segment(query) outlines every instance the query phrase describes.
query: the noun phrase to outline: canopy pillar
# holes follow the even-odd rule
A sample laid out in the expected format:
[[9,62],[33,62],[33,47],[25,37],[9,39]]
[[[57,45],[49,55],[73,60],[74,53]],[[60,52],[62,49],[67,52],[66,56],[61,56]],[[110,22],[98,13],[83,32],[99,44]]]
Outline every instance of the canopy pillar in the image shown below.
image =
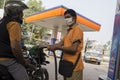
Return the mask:
[[55,43],[57,39],[58,26],[54,26],[52,32],[51,44],[55,44]]
[[65,25],[60,26],[62,27],[61,33],[61,37],[62,39],[67,32],[67,26]]
[[56,38],[57,40],[57,38],[58,26],[54,26],[54,30],[53,28],[52,32],[53,30],[52,34],[52,38]]

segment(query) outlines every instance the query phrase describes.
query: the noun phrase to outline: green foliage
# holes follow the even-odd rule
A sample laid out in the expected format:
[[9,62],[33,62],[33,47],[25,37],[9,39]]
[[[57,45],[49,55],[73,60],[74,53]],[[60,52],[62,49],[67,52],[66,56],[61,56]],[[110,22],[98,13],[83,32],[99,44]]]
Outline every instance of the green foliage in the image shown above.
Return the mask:
[[3,8],[4,4],[4,0],[0,0],[0,8],[4,9]]
[[36,12],[40,12],[40,11],[44,10],[44,7],[42,7],[42,2],[39,0],[40,1],[36,0],[29,0],[27,4],[29,8],[30,9],[26,12],[25,16],[27,16]]
[[[42,27],[27,23],[24,23],[22,26],[23,31],[24,32],[22,33],[27,35],[23,35],[24,40],[25,38],[25,43],[28,44],[34,44],[34,45],[38,44],[43,36],[48,33],[48,30],[46,28],[42,28]],[[30,15],[30,14],[34,14],[35,12],[39,12],[45,9],[44,8],[43,6],[42,8],[42,2],[39,0],[30,0],[27,2],[27,6],[30,8],[24,13],[24,17],[26,17]],[[25,36],[28,35],[27,37]]]
[[110,50],[111,48],[111,41],[107,41],[104,45],[103,44],[104,50]]

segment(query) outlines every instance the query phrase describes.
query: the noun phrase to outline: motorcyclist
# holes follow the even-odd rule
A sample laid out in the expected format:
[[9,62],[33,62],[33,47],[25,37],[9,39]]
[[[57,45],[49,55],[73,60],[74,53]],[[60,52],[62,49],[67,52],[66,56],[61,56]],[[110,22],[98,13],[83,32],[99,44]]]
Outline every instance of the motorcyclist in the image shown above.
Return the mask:
[[28,9],[28,8],[23,2],[16,0],[10,0],[5,3],[4,9],[4,13],[5,13],[3,18],[0,21],[0,64],[6,66],[9,72],[13,77],[16,80],[29,80],[29,78],[26,70],[25,67],[28,67],[32,69],[35,69],[35,67],[25,60],[22,54],[21,45],[20,46],[21,36],[21,25],[23,21],[23,10]]

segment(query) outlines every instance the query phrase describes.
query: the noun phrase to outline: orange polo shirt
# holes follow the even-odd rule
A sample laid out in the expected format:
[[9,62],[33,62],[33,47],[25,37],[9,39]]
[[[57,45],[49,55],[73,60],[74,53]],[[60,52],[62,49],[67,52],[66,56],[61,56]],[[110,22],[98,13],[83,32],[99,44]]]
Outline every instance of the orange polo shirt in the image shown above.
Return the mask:
[[21,39],[21,26],[18,22],[12,21],[13,22],[9,22],[7,25],[7,28],[9,33],[10,41],[15,41],[13,40],[20,41]]
[[[79,24],[76,24],[71,27],[71,28],[63,38],[64,46],[64,47],[68,47],[72,45],[74,41],[78,40],[82,41],[81,42],[78,47],[77,49],[77,53],[76,51],[75,55],[71,55],[67,53],[63,53],[63,59],[66,60],[70,61],[74,63],[75,63],[76,59],[77,61],[78,54],[82,51],[83,45],[83,33],[82,29],[77,25]],[[84,67],[82,59],[82,55],[80,53],[80,58],[75,69],[74,70],[74,71],[83,70]]]

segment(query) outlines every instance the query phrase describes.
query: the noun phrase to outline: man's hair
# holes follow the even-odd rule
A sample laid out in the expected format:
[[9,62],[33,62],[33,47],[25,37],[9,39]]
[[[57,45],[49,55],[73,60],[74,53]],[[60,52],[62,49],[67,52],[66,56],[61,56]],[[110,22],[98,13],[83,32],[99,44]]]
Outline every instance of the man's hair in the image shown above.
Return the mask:
[[77,18],[76,17],[76,12],[72,9],[67,9],[64,13],[64,15],[69,14],[73,17]]

